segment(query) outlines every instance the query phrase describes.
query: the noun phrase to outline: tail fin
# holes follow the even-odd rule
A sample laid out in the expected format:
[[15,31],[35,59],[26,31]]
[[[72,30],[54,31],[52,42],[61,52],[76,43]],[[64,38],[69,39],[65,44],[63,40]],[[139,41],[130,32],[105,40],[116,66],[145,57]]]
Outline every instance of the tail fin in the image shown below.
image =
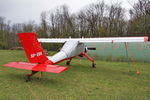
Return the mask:
[[47,58],[45,53],[44,52],[43,48],[42,48],[40,43],[38,42],[37,37],[35,33],[18,33],[18,35],[20,39],[20,41],[22,45],[23,46],[27,56],[31,64],[32,63],[44,63],[49,60],[47,59],[49,58]]

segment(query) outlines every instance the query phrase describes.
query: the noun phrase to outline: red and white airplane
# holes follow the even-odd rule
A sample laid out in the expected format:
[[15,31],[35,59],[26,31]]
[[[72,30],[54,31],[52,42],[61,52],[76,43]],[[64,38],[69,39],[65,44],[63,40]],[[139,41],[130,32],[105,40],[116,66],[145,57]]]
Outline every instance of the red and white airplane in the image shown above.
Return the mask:
[[[23,46],[27,56],[30,63],[24,62],[9,62],[8,64],[4,64],[4,66],[17,68],[22,69],[31,70],[32,72],[32,73],[27,75],[27,81],[31,80],[30,79],[35,73],[39,72],[43,72],[60,73],[65,71],[69,68],[65,66],[55,65],[65,60],[67,60],[66,64],[69,65],[72,59],[73,58],[77,56],[83,57],[84,56],[88,58],[92,63],[92,67],[95,67],[95,63],[93,59],[87,54],[88,48],[89,47],[86,47],[84,43],[89,43],[108,42],[144,42],[148,41],[148,37],[122,37],[104,38],[55,38],[47,39],[45,38],[37,39],[37,37],[35,33],[18,33],[19,38],[22,45]],[[46,55],[42,47],[41,46],[40,42],[45,43],[64,43],[64,44],[60,51],[53,56],[50,57]]]

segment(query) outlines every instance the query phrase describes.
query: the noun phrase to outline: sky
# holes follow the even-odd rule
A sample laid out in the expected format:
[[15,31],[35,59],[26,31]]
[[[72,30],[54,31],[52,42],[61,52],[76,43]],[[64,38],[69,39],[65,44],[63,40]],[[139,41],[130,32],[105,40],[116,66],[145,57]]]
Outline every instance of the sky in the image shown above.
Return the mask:
[[[2,16],[6,18],[7,20],[11,20],[11,23],[19,23],[28,22],[29,20],[33,20],[37,23],[41,22],[40,21],[40,15],[42,11],[47,11],[52,10],[58,7],[59,6],[63,5],[67,5],[72,13],[78,12],[79,10],[83,8],[89,4],[94,3],[99,1],[101,0],[0,0],[0,16]],[[127,8],[125,9],[130,9],[132,4],[137,0],[104,0],[107,4],[111,4],[117,2],[117,1],[122,2],[122,7]]]

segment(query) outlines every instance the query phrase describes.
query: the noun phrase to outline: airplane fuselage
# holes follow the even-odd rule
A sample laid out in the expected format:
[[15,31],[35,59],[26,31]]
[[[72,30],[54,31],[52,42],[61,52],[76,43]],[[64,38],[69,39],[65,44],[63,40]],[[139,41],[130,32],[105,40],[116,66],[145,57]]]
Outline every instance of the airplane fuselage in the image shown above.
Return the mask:
[[61,50],[53,56],[48,58],[50,59],[49,60],[53,62],[54,63],[56,63],[65,59],[71,58],[79,55],[85,51],[85,45],[82,43],[77,42],[79,41],[67,41],[63,46]]

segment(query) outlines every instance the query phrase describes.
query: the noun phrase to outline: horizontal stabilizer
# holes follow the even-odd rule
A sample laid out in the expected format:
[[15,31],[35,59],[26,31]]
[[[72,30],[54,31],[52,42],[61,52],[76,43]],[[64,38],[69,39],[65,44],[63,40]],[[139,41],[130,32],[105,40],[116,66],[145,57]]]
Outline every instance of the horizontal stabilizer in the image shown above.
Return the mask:
[[40,64],[35,64],[23,62],[11,62],[7,64],[2,65],[8,67],[12,67],[16,68],[29,70],[36,71],[48,72],[55,73],[60,73],[68,69],[68,67],[56,65],[52,65]]

